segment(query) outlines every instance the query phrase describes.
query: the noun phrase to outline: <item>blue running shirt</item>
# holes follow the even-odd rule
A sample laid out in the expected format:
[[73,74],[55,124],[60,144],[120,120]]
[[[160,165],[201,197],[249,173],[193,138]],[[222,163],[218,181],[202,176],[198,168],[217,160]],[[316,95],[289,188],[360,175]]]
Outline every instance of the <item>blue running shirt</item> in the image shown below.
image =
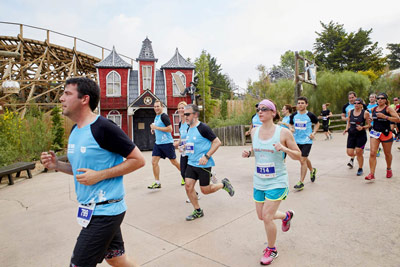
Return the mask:
[[[290,124],[290,115],[286,116],[282,119],[282,123]],[[289,127],[285,126],[287,125],[282,124],[279,126],[285,128],[289,129]]]
[[[180,139],[181,143],[178,145],[182,146],[181,145],[185,146],[186,142],[187,134],[189,127],[189,125],[185,122],[181,123],[180,121],[179,125]],[[186,155],[185,148],[181,154],[181,155],[185,157]]]
[[253,114],[252,121],[253,128],[258,127],[262,125],[262,121],[261,123],[258,113],[257,112],[254,116]]
[[346,113],[345,114],[346,119],[348,117],[348,113],[349,111],[354,109],[354,104],[352,104],[348,103],[344,105],[342,109],[342,113]]
[[[157,145],[164,144],[173,143],[173,139],[171,133],[158,130],[155,130],[155,142]],[[169,118],[167,114],[163,113],[155,116],[154,122],[155,126],[162,127],[166,127],[170,125],[171,125],[170,119]]]
[[205,165],[199,165],[199,160],[210,150],[212,141],[217,138],[209,126],[201,122],[198,122],[197,126],[189,128],[187,133],[186,154],[188,157],[188,164],[194,167],[205,168],[211,167],[215,165],[213,158],[211,156]]
[[282,127],[275,126],[275,130],[274,134],[272,138],[267,140],[263,140],[259,139],[259,134],[260,126],[255,131],[252,141],[253,150],[255,155],[255,169],[253,179],[253,185],[255,189],[262,190],[269,190],[279,188],[285,188],[289,186],[287,169],[284,160],[283,156],[284,152],[280,151],[279,152],[274,148],[273,144],[280,142],[280,136],[282,129]]
[[313,143],[312,139],[309,138],[309,136],[312,132],[312,124],[314,123],[318,123],[318,118],[312,113],[308,111],[305,112],[307,113],[301,114],[297,112],[293,113],[290,117],[290,125],[294,125],[295,131],[293,135],[297,144],[311,144]]
[[[125,194],[123,183],[123,176],[106,179],[89,186],[78,183],[75,176],[78,174],[77,169],[86,168],[98,171],[111,168],[123,162],[123,158],[128,156],[133,150],[135,146],[122,130],[115,124],[102,116],[98,116],[93,122],[81,128],[74,125],[69,138],[68,145],[68,159],[71,164],[74,177],[76,194],[78,202],[82,204],[97,203],[109,200],[123,199]],[[116,215],[120,214],[126,210],[126,205],[124,200],[116,203],[100,205],[95,207],[94,215]]]

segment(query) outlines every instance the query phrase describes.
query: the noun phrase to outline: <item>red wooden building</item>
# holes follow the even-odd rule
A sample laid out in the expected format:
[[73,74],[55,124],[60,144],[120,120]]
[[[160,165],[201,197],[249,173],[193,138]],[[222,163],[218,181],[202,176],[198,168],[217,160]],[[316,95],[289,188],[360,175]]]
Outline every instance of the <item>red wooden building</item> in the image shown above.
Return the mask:
[[99,109],[101,115],[114,121],[134,142],[141,150],[152,150],[154,143],[154,136],[150,131],[150,124],[154,122],[155,113],[153,107],[155,100],[160,100],[164,106],[164,112],[168,114],[173,125],[173,130],[172,134],[174,138],[179,138],[179,118],[177,114],[177,104],[182,101],[191,102],[190,96],[182,96],[181,92],[193,82],[195,65],[189,62],[182,57],[177,48],[172,58],[158,69],[156,65],[158,60],[155,56],[152,47],[151,42],[147,37],[143,42],[139,56],[136,60],[139,69],[136,70],[119,56],[114,48],[108,56],[102,61],[96,64],[98,80],[101,92]]

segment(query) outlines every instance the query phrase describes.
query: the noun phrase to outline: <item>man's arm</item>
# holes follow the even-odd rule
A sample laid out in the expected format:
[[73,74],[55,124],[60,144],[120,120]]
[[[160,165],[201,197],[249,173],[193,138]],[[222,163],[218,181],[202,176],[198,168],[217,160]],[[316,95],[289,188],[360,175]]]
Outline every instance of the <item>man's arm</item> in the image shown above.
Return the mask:
[[54,151],[51,151],[47,152],[42,152],[41,155],[41,162],[44,166],[46,168],[50,170],[55,170],[63,172],[68,174],[73,175],[72,168],[71,164],[66,162],[59,161]]
[[151,124],[150,127],[151,125],[151,130],[157,130],[165,132],[172,132],[173,128],[172,130],[172,125],[170,125],[165,127],[161,127],[154,125],[156,124]]
[[140,150],[136,146],[132,151],[126,158],[126,160],[119,164],[111,168],[105,169],[100,171],[90,170],[92,169],[83,168],[76,170],[79,172],[85,172],[81,174],[75,176],[78,182],[84,185],[92,185],[97,183],[103,180],[120,176],[130,173],[138,169],[143,167],[145,164],[145,160]]
[[[205,154],[209,157],[210,157],[215,153],[221,144],[221,142],[219,138],[217,137],[212,141],[210,150]],[[207,163],[208,159],[205,155],[199,160],[199,165],[205,165]]]

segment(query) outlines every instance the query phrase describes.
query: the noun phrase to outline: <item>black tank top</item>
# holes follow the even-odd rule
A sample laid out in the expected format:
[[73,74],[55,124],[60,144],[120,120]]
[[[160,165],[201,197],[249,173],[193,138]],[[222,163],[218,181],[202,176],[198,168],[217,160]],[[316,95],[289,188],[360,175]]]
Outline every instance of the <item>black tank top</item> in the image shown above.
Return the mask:
[[386,136],[389,134],[390,130],[390,121],[383,118],[379,118],[377,117],[377,113],[381,113],[387,116],[391,116],[390,115],[387,111],[387,105],[383,110],[379,111],[375,110],[378,108],[376,107],[375,106],[372,110],[372,118],[374,123],[373,124],[373,129],[382,133]]
[[363,108],[358,116],[356,116],[354,115],[354,109],[350,111],[349,122],[350,123],[349,134],[355,134],[364,132],[366,131],[358,131],[356,128],[358,125],[363,126],[365,125],[365,120],[364,115],[365,111]]

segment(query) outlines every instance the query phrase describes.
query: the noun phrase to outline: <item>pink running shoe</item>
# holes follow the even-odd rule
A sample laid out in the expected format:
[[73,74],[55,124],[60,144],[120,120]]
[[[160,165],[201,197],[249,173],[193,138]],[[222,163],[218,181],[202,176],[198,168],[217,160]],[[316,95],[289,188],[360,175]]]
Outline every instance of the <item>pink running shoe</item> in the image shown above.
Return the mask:
[[272,261],[278,257],[278,253],[277,250],[272,250],[267,247],[263,252],[264,254],[261,259],[260,262],[261,265],[268,265],[272,263]]
[[286,212],[286,214],[288,217],[289,218],[285,221],[286,220],[282,220],[282,230],[283,232],[287,232],[290,228],[290,223],[294,215],[294,211],[290,210]]
[[365,180],[374,180],[375,179],[374,174],[371,173],[369,174],[365,177]]
[[387,169],[387,170],[386,178],[390,178],[394,175],[393,174],[391,169]]

